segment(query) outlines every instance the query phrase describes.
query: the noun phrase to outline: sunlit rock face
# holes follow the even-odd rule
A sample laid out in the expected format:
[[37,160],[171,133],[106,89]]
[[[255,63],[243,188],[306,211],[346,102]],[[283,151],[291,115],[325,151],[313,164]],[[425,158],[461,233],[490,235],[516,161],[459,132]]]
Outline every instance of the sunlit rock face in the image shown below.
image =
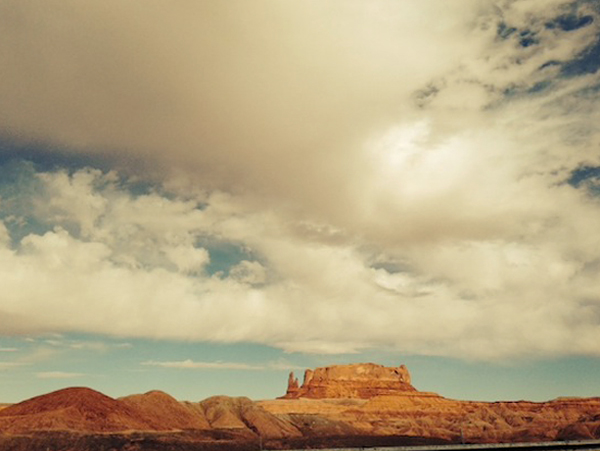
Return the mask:
[[[297,428],[304,430],[303,419],[326,418],[333,425],[346,424],[355,434],[371,436],[397,436],[424,437],[455,442],[490,443],[590,439],[600,438],[600,398],[561,398],[544,402],[516,401],[500,402],[482,402],[449,399],[435,393],[418,391],[412,386],[408,370],[403,366],[391,368],[373,364],[352,364],[306,370],[303,384],[299,386],[297,379],[290,373],[287,394],[280,399],[260,401],[259,405],[269,412],[292,420]],[[331,426],[330,434],[335,435],[335,428]]]
[[[73,387],[38,396],[4,408],[0,412],[0,450],[58,449],[55,441],[58,432],[66,444],[59,449],[134,449],[130,442],[132,430],[144,435],[144,440],[161,440],[161,447],[167,443],[173,444],[172,449],[188,449],[191,443],[202,442],[202,449],[208,449],[217,440],[234,449],[241,444],[255,450],[262,441],[271,441],[270,449],[293,449],[314,444],[340,445],[339,438],[351,440],[361,446],[379,443],[374,438],[389,437],[400,443],[491,443],[591,439],[600,439],[600,398],[561,398],[544,402],[517,401],[487,402],[448,399],[435,393],[419,391],[412,387],[409,374],[405,367],[388,367],[372,364],[352,364],[307,370],[302,386],[291,373],[288,382],[288,392],[283,399],[253,401],[245,397],[214,396],[199,402],[179,401],[166,393],[157,390],[116,399],[85,387]],[[31,434],[40,443],[26,442],[18,447],[7,444],[14,436]],[[72,443],[82,437],[96,445],[74,447]],[[114,443],[102,442],[110,436]]]
[[313,370],[307,369],[305,372],[303,385],[298,386],[298,380],[290,373],[287,392],[282,398],[288,399],[307,398],[321,399],[330,398],[352,398],[367,399],[383,395],[392,395],[405,392],[413,392],[417,390],[411,385],[410,373],[404,365],[397,367],[387,367],[371,363],[359,364],[339,365],[324,367]]

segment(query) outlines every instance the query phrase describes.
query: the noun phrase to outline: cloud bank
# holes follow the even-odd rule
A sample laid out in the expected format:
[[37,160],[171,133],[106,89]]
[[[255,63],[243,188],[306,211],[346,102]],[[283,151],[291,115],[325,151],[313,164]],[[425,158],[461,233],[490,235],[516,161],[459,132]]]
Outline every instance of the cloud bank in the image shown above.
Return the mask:
[[[37,164],[20,161],[16,150],[5,163],[0,191],[0,330],[3,334],[80,331],[123,336],[269,344],[292,352],[349,353],[375,347],[407,353],[489,359],[537,355],[597,355],[600,337],[598,177],[600,173],[598,87],[600,11],[594,2],[553,0],[483,1],[265,1],[260,3],[158,2],[26,2],[2,0],[0,53],[6,57],[0,71],[0,126],[8,149],[36,148]],[[53,158],[65,162],[93,156],[101,165],[40,165]]]

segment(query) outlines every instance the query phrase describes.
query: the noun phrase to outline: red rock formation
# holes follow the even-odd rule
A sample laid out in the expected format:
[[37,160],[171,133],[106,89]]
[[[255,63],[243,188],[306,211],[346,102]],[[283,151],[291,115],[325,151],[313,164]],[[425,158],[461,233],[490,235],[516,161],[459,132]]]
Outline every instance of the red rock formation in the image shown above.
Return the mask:
[[389,368],[371,364],[337,366],[306,371],[304,384],[297,390],[289,390],[284,399],[259,402],[264,408],[279,415],[294,418],[301,416],[317,416],[348,425],[361,434],[375,436],[400,435],[482,443],[491,442],[540,441],[563,439],[583,439],[600,438],[600,398],[575,399],[565,398],[539,403],[523,401],[513,402],[473,402],[447,399],[434,393],[420,392],[410,385],[410,377],[405,367]]
[[297,378],[295,378],[294,373],[290,372],[288,379],[288,385],[285,397],[289,398],[293,398],[297,397],[297,395],[299,388],[299,383]]
[[560,440],[572,440],[591,439],[600,438],[600,414],[596,414],[582,417],[577,421],[567,426],[560,431],[556,437]]
[[378,396],[369,400],[311,399],[304,398],[263,401],[258,403],[268,411],[293,419],[299,416],[317,418],[325,418],[338,424],[345,423],[361,435],[380,436],[398,435],[433,438],[457,442],[485,443],[590,439],[600,439],[600,398],[590,398],[567,402],[559,400],[538,403],[522,401],[516,402],[473,402],[447,399],[433,393],[408,392],[395,396]]
[[416,391],[411,384],[410,374],[405,366],[395,367],[385,367],[381,365],[368,363],[362,364],[339,365],[321,368],[314,370],[307,369],[304,376],[304,381],[301,387],[297,388],[297,379],[294,378],[294,374],[290,373],[287,392],[282,398],[288,399],[305,398],[314,398],[318,399],[331,398],[357,398],[366,399],[382,395],[393,395],[398,393]]
[[76,387],[56,391],[49,394],[39,396],[5,408],[0,411],[0,430],[14,433],[38,430],[75,430],[80,431],[103,432],[130,430],[144,430],[151,429],[150,425],[134,410],[118,401],[88,388]]
[[[0,439],[16,434],[45,431],[70,431],[75,435],[127,431],[143,431],[155,437],[181,434],[183,440],[213,440],[220,437],[239,442],[256,443],[263,438],[277,441],[281,449],[297,440],[342,436],[355,438],[404,437],[434,441],[458,442],[462,440],[475,443],[588,439],[600,439],[600,398],[562,398],[546,402],[473,402],[448,399],[433,393],[419,392],[410,385],[410,377],[405,367],[387,368],[379,365],[364,364],[338,366],[308,370],[301,388],[292,374],[289,380],[288,398],[255,402],[247,398],[213,397],[198,403],[178,401],[165,393],[157,391],[115,399],[86,388],[71,388],[36,397],[0,410]],[[46,449],[33,446],[27,449]]]

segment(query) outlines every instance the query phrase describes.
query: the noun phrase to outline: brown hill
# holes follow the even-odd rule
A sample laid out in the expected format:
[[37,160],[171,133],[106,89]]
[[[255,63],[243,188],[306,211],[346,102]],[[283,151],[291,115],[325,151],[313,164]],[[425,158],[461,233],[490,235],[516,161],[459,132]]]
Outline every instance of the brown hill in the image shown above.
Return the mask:
[[132,395],[118,399],[122,404],[127,406],[134,411],[154,430],[210,429],[211,427],[209,424],[203,409],[194,407],[193,403],[182,403],[164,392],[155,390],[142,394]]
[[306,369],[303,383],[300,387],[292,371],[289,376],[287,393],[282,398],[292,399],[301,398],[361,398],[366,399],[381,395],[392,395],[402,392],[413,392],[417,390],[411,385],[410,373],[404,365],[397,367],[387,367],[371,363],[361,364],[339,365],[320,368],[314,370]]
[[232,398],[224,396],[216,396],[198,403],[180,402],[164,392],[156,391],[114,399],[88,388],[77,387],[65,389],[39,396],[5,408],[0,413],[0,431],[7,433],[23,433],[35,431],[74,431],[88,433],[96,432],[139,431],[223,430],[237,429],[241,437],[287,438],[301,436],[299,430],[288,421],[275,416],[247,398]]
[[207,418],[210,424],[214,428],[225,429],[247,429],[257,435],[268,438],[281,438],[298,437],[302,435],[298,429],[289,422],[272,414],[249,399],[245,397],[240,397],[234,398],[223,396],[215,396],[200,402],[200,406],[204,409]]
[[76,387],[60,390],[44,395],[38,396],[14,405],[5,408],[0,411],[0,429],[5,432],[17,433],[38,430],[73,430],[91,432],[104,432],[130,430],[145,430],[151,427],[136,411],[114,399],[88,388]]

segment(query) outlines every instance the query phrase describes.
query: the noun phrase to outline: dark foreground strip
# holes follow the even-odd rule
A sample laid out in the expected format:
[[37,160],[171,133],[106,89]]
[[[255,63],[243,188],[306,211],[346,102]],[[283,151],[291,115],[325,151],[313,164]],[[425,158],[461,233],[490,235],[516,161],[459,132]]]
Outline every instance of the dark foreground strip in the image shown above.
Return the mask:
[[[600,440],[589,440],[585,441],[565,441],[553,442],[519,443],[487,444],[436,445],[432,446],[409,446],[387,447],[370,447],[348,448],[322,449],[319,451],[480,451],[563,451],[580,450],[578,451],[593,450],[600,450]],[[286,450],[289,451],[307,451],[298,449],[299,450]]]

